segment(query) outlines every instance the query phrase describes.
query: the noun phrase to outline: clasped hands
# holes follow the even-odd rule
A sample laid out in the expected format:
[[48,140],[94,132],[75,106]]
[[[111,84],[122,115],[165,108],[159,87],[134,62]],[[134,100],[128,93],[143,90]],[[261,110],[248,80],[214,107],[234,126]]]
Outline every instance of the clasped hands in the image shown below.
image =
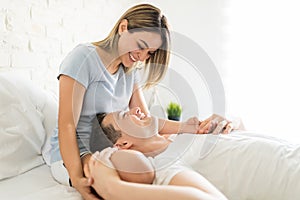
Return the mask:
[[241,129],[242,125],[241,121],[240,120],[236,120],[232,121],[225,118],[219,115],[215,114],[213,114],[213,115],[206,119],[202,121],[201,121],[196,117],[189,118],[186,122],[183,123],[182,128],[181,127],[182,132],[193,132],[197,134],[209,134],[207,133],[217,134],[221,133],[226,134],[230,133],[231,131]]

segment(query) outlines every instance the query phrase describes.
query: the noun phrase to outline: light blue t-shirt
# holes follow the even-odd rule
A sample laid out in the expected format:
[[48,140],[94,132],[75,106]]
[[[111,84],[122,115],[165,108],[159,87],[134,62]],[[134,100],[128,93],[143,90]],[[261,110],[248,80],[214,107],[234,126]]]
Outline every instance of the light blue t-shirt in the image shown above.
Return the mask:
[[[88,43],[86,44],[81,44],[75,47],[66,57],[61,64],[60,68],[59,75],[66,75],[74,79],[85,87],[86,91],[84,97],[82,109],[76,130],[77,132],[77,140],[79,148],[81,154],[85,152],[89,151],[89,139],[92,132],[99,129],[99,125],[95,130],[96,117],[95,119],[97,113],[110,112],[128,109],[129,102],[133,92],[134,84],[138,84],[139,80],[138,72],[135,70],[125,73],[123,67],[120,67],[118,71],[113,75],[109,73],[103,64],[96,50],[96,47],[92,44]],[[62,159],[59,151],[58,134],[58,127],[56,127],[51,138],[51,163]],[[103,134],[103,141],[108,142],[108,141]]]

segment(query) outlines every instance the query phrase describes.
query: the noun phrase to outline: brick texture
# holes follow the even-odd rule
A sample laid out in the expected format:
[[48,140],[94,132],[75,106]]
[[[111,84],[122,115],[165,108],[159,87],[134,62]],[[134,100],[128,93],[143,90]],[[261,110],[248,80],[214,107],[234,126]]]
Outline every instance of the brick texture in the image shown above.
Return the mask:
[[23,74],[26,78],[30,77],[35,82],[57,93],[57,76],[59,65],[66,54],[79,43],[97,41],[105,37],[121,14],[129,7],[142,1],[136,0],[117,1],[99,0],[30,0],[26,1],[10,0],[1,0],[0,19],[0,73],[7,71],[14,72],[17,74]]

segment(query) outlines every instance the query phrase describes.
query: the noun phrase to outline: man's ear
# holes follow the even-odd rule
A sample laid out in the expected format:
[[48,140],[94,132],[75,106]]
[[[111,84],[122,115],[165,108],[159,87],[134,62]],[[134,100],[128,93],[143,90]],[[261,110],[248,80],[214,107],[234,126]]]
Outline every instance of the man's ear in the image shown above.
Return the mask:
[[124,32],[128,30],[127,28],[128,24],[128,20],[127,19],[123,19],[119,25],[118,30],[119,35],[120,35]]
[[119,149],[130,149],[132,147],[133,143],[127,140],[120,138],[119,138],[115,144],[114,146],[115,146]]

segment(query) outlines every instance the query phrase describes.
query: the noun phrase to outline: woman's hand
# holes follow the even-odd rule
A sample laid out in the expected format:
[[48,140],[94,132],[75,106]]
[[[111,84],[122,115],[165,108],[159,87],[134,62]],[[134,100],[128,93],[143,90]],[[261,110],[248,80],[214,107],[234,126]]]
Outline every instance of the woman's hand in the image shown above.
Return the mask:
[[90,174],[90,178],[92,178],[92,186],[96,191],[99,194],[105,199],[109,199],[110,193],[112,189],[113,189],[113,183],[117,181],[120,181],[120,178],[111,161],[110,160],[111,155],[118,149],[114,148],[108,147],[100,152],[95,152],[92,156],[88,164],[88,166]]
[[204,121],[200,121],[197,117],[190,117],[186,122],[182,123],[181,128],[181,132],[190,133],[202,134],[206,134],[212,131],[215,126],[215,121],[211,120],[208,119]]
[[81,178],[73,179],[72,180],[72,185],[81,195],[84,199],[85,200],[98,200],[98,199],[91,191],[92,179],[87,178],[83,177],[79,177]]
[[233,131],[234,130],[239,130],[244,129],[244,127],[241,121],[242,120],[236,120],[238,119],[232,121],[225,118],[219,115],[215,114],[213,114],[213,115],[203,121],[201,121],[196,117],[189,118],[186,122],[182,123],[181,128],[181,132],[191,133],[202,134],[206,134],[210,133],[215,134],[224,133],[222,134],[227,134]]

